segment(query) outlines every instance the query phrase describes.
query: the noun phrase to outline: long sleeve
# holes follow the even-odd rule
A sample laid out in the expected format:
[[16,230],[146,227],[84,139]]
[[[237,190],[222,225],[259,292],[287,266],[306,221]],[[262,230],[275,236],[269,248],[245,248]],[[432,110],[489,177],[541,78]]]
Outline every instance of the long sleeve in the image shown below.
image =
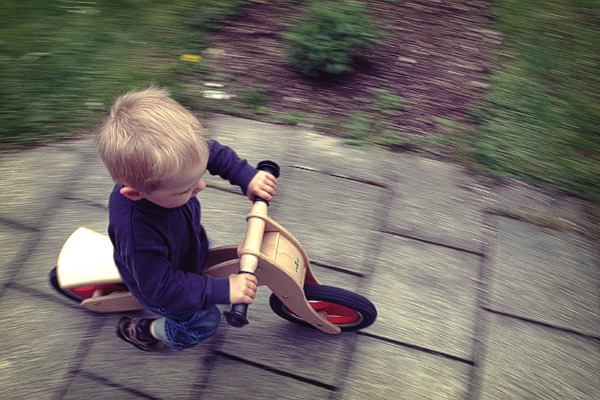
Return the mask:
[[227,146],[222,145],[218,142],[213,140],[209,142],[210,154],[207,169],[212,175],[218,175],[222,178],[229,181],[233,185],[239,186],[245,195],[248,187],[248,185],[257,171],[251,166],[244,159],[240,159],[233,149]]
[[[200,275],[209,252],[207,235],[201,224],[201,210],[199,201],[195,196],[181,207],[169,209],[161,207],[145,199],[133,201],[120,194],[118,185],[111,195],[109,203],[109,235],[113,244],[115,262],[124,281],[137,299],[148,306],[167,309],[176,312],[187,312],[206,308],[213,304],[229,304],[229,278],[217,279]],[[240,159],[232,149],[215,141],[209,142],[210,153],[207,169],[211,174],[219,176],[240,187],[244,193],[257,171],[244,160]]]

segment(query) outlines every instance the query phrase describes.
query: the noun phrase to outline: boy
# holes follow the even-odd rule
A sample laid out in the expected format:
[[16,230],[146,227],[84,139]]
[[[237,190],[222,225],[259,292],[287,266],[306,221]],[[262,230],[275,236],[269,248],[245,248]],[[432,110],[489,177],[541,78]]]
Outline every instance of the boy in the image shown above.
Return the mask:
[[184,107],[169,97],[168,91],[152,87],[145,90],[127,93],[117,100],[98,129],[97,150],[116,184],[109,201],[109,222],[108,233],[114,247],[114,260],[125,283],[139,302],[149,310],[162,316],[158,319],[122,318],[117,327],[117,336],[143,350],[150,351],[157,350],[164,344],[179,350],[193,346],[212,336],[217,330],[221,316],[215,304],[253,303],[258,282],[252,274],[237,274],[221,279],[200,276],[208,254],[208,241],[205,230],[200,223],[200,204],[196,195],[207,186],[202,178],[205,171],[218,175],[241,188],[251,200],[257,197],[270,201],[276,190],[276,178],[263,171],[257,171],[231,149],[208,138],[199,121]]

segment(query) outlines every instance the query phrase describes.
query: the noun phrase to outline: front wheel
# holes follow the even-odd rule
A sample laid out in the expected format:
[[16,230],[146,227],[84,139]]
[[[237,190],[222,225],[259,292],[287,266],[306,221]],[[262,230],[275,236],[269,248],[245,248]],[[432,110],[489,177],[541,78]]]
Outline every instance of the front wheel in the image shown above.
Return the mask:
[[[364,328],[370,325],[375,321],[377,314],[376,308],[371,301],[360,295],[343,289],[329,286],[314,284],[305,284],[304,291],[306,297],[313,309],[319,313],[326,313],[328,321],[336,325],[343,331],[352,331]],[[287,308],[275,294],[272,294],[270,298],[270,305],[273,311],[281,317],[291,322],[308,327],[314,327],[302,319],[291,310]]]

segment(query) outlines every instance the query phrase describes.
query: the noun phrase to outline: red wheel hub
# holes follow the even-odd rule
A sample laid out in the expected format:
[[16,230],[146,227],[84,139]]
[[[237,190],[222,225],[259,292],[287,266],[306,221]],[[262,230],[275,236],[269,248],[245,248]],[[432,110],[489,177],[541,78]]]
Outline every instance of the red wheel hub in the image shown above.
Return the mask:
[[122,285],[116,284],[107,284],[103,285],[93,285],[81,286],[76,288],[70,289],[71,292],[80,297],[84,299],[93,297],[94,292],[100,290],[105,295],[114,292],[120,291],[124,291],[128,290]]
[[[309,303],[312,307],[317,313],[325,312],[327,315],[327,320],[333,324],[339,325],[348,324],[352,323],[358,320],[360,316],[357,312],[347,307],[340,305],[328,302],[322,301],[309,301]],[[291,313],[297,316],[297,315],[290,310]]]

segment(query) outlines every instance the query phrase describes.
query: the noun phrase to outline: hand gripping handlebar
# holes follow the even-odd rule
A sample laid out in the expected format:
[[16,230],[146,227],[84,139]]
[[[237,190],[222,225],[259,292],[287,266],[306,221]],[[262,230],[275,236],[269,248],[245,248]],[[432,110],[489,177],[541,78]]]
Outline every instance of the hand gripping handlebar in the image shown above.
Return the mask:
[[[248,304],[241,303],[232,305],[231,310],[223,313],[229,325],[236,327],[241,327],[249,323],[247,317]],[[278,178],[280,173],[279,165],[272,161],[266,160],[258,163],[257,169],[267,172]],[[266,200],[257,197],[254,201],[257,202],[259,201],[269,204]],[[237,273],[253,273],[248,271],[240,271]]]

